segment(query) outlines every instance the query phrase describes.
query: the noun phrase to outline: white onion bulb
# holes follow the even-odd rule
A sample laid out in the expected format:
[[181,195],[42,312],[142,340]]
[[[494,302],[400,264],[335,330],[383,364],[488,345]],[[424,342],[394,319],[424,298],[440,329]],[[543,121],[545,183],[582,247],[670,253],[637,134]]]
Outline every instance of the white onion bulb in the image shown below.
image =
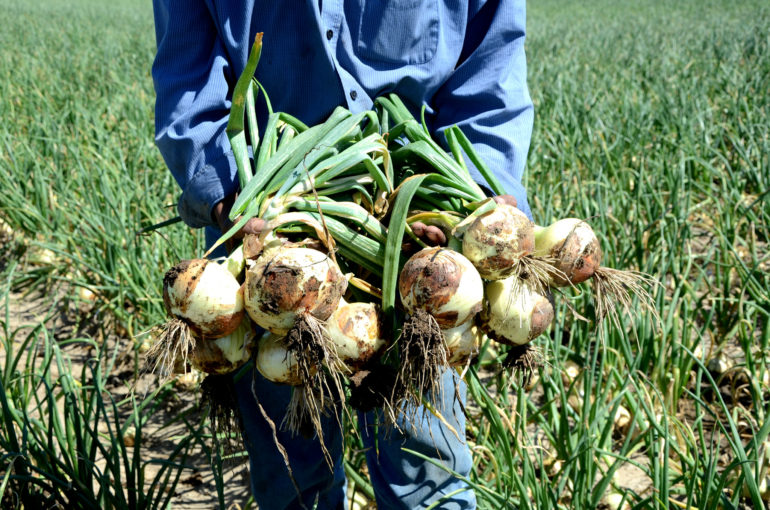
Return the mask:
[[470,358],[474,357],[478,354],[483,336],[483,333],[471,320],[455,328],[443,330],[443,333],[448,351],[448,363],[452,366],[464,366]]
[[297,386],[302,384],[301,378],[296,358],[286,347],[281,336],[269,333],[267,333],[260,339],[256,359],[256,367],[262,376],[271,381],[276,383]]
[[495,209],[477,218],[463,233],[462,252],[473,264],[484,279],[493,280],[499,280],[511,275],[516,270],[516,262],[533,251],[535,247],[534,232],[534,225],[524,213],[515,207],[505,204],[499,204]]
[[401,301],[407,312],[412,313],[417,310],[423,310],[433,316],[441,329],[454,328],[470,320],[481,308],[484,293],[483,282],[478,272],[467,258],[455,251],[440,247],[424,248],[412,256],[401,271],[398,284]]
[[307,313],[322,321],[327,319],[336,308],[342,295],[346,289],[347,283],[338,266],[323,252],[311,248],[281,247],[263,254],[252,267],[246,270],[245,297],[245,307],[248,314],[258,325],[276,334],[285,335],[292,327],[300,314]]
[[387,343],[382,334],[383,328],[380,308],[377,304],[360,302],[354,303],[347,303],[341,299],[339,306],[326,322],[326,330],[329,337],[336,349],[337,356],[349,367],[355,371],[361,368],[368,362],[381,353]]
[[208,374],[225,374],[235,371],[246,363],[250,358],[257,345],[255,332],[251,321],[245,318],[237,329],[228,335],[215,339],[202,338],[196,340],[194,348],[188,359],[189,363],[196,369]]
[[564,276],[557,274],[553,276],[554,284],[561,286],[572,284],[578,284],[592,277],[601,264],[602,252],[599,241],[590,225],[584,221],[576,218],[566,218],[555,222],[547,227],[535,227],[535,234],[536,249],[534,255],[550,258],[554,260],[553,264]]
[[198,337],[217,338],[230,334],[240,325],[243,315],[243,293],[239,284],[229,271],[216,263],[205,259],[195,259],[180,262],[164,275],[163,285],[164,303],[168,314],[184,321]]
[[487,302],[481,313],[482,326],[489,337],[501,343],[512,345],[524,345],[544,332],[554,317],[554,310],[551,302],[547,296],[540,294],[522,280],[515,276],[502,280],[494,281],[487,284],[485,289]]

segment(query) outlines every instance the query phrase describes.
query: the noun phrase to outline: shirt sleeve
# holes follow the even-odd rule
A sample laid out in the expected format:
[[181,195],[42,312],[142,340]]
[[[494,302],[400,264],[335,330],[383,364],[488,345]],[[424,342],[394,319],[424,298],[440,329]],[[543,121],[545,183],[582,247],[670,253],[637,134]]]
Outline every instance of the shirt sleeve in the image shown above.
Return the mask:
[[190,227],[203,227],[213,223],[211,212],[214,205],[238,188],[237,167],[225,132],[230,106],[232,71],[209,11],[202,0],[153,0],[155,22],[157,53],[151,70],[156,93],[155,118],[155,141],[168,167],[182,190],[178,205],[179,215]]
[[[524,47],[526,10],[524,0],[488,0],[474,10],[472,5],[463,49],[457,67],[433,98],[432,105],[435,115],[432,123],[435,131],[440,132],[453,125],[458,125],[469,139],[480,156],[495,174],[507,192],[517,199],[519,209],[532,217],[522,179],[533,126],[533,107],[526,81],[527,70]],[[479,172],[469,164],[471,174],[475,181],[484,186],[489,186]]]

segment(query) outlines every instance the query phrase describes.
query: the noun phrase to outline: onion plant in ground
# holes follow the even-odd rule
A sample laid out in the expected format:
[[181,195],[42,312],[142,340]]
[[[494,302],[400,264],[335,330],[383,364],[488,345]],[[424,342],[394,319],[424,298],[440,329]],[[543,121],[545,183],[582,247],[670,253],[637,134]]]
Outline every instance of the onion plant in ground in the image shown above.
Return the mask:
[[[767,247],[770,221],[770,98],[769,8],[758,2],[627,2],[530,1],[528,28],[529,83],[537,112],[526,181],[535,220],[542,225],[567,215],[589,219],[600,235],[608,266],[642,270],[662,282],[654,292],[660,323],[647,316],[625,317],[621,327],[597,327],[576,317],[572,310],[593,316],[590,297],[568,290],[557,296],[557,318],[549,333],[538,340],[547,362],[529,382],[500,373],[493,350],[485,349],[478,380],[471,378],[468,438],[476,462],[471,481],[483,508],[587,508],[624,503],[637,508],[760,508],[767,497],[768,373],[770,258]],[[119,1],[107,7],[93,1],[24,3],[0,0],[7,21],[0,35],[0,189],[0,217],[10,229],[1,231],[0,262],[4,283],[21,295],[40,290],[76,303],[95,293],[90,316],[129,339],[163,320],[160,284],[164,271],[178,260],[203,254],[200,236],[177,223],[147,237],[134,235],[140,228],[174,216],[178,190],[153,145],[151,64],[154,48],[151,5]],[[39,345],[44,355],[26,364],[2,362],[3,416],[24,417],[41,428],[54,424],[33,398],[20,410],[18,386],[40,378],[57,347],[41,328],[22,334],[7,326],[2,330],[5,359],[15,359],[21,346]],[[0,456],[0,492],[7,498],[23,478],[17,467],[24,452],[44,451],[46,438],[24,432],[4,419],[2,439],[16,445]],[[84,401],[75,385],[51,380],[51,390],[82,415],[113,405],[105,394]],[[357,439],[351,435],[345,464],[356,492],[371,496]],[[130,410],[143,404],[144,394],[115,404],[140,430],[144,423]],[[107,451],[112,440],[96,434],[90,447]],[[77,469],[95,480],[98,466],[84,462]],[[100,375],[85,371],[83,385],[98,384]],[[38,486],[59,487],[47,471]],[[76,460],[79,446],[68,442],[67,459]]]

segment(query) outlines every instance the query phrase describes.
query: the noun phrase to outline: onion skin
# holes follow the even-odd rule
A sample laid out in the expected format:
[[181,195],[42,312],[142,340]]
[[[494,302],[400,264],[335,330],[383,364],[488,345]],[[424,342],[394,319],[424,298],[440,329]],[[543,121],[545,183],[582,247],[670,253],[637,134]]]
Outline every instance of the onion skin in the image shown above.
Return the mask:
[[578,284],[592,277],[601,264],[602,252],[599,241],[589,224],[582,220],[575,218],[566,218],[555,222],[547,227],[536,227],[535,237],[536,245],[535,255],[545,257],[554,260],[553,265],[566,276],[555,274],[551,277],[555,286],[567,286],[571,284]]
[[448,362],[450,366],[465,366],[469,360],[477,356],[479,351],[483,335],[480,329],[472,322],[467,322],[457,327],[443,331],[444,336],[449,355]]
[[524,213],[515,207],[507,204],[499,204],[495,209],[477,218],[467,229],[463,235],[462,252],[473,264],[484,279],[491,280],[497,280],[505,278],[513,274],[516,269],[516,263],[523,257],[532,253],[535,248],[534,225]]
[[347,303],[341,300],[339,306],[326,322],[326,331],[335,347],[338,357],[354,372],[361,369],[372,360],[379,356],[389,343],[383,337],[383,323],[379,305],[372,303]]
[[194,348],[188,360],[191,366],[204,373],[221,375],[233,372],[242,366],[250,359],[253,352],[257,347],[256,336],[251,321],[245,319],[235,331],[227,336],[215,339],[204,338],[196,340]]
[[258,325],[278,335],[285,335],[292,327],[300,314],[307,313],[322,321],[328,319],[336,308],[347,286],[347,281],[337,265],[324,253],[314,249],[293,247],[281,247],[273,251],[266,252],[253,267],[247,269],[244,300],[247,313]]
[[209,338],[218,338],[230,334],[238,328],[244,315],[243,293],[241,287],[229,271],[216,263],[205,259],[184,260],[166,272],[163,281],[164,305],[169,315],[184,321],[198,337]]
[[255,364],[257,369],[263,377],[275,383],[296,386],[300,386],[302,381],[296,358],[286,347],[281,336],[273,334],[267,333],[260,339]]
[[554,318],[554,309],[550,297],[538,293],[515,276],[504,280],[489,282],[485,289],[487,301],[484,309],[480,315],[482,329],[491,339],[504,344],[516,346],[525,345],[545,331]]
[[440,328],[447,329],[456,327],[471,319],[481,310],[483,298],[483,282],[478,272],[467,258],[455,251],[439,247],[421,249],[409,259],[400,273],[398,286],[401,301],[407,312],[412,313],[419,309],[427,312],[435,318]]

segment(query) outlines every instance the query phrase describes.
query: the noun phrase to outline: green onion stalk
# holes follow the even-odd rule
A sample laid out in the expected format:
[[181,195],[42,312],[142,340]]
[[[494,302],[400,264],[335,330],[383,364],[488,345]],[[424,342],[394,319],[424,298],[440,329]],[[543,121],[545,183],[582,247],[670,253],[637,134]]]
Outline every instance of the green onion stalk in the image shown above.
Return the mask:
[[[370,357],[381,352],[382,348],[362,349],[357,360],[341,330],[355,335],[370,328],[338,328],[330,335],[325,324],[344,303],[343,294],[364,294],[371,301],[379,298],[387,230],[381,221],[388,209],[388,196],[393,192],[394,174],[387,143],[381,133],[378,116],[372,111],[355,114],[339,107],[322,123],[309,127],[287,114],[274,112],[266,95],[253,76],[260,54],[260,40],[255,43],[244,73],[236,84],[227,132],[235,155],[241,189],[229,215],[234,224],[210,249],[215,249],[233,236],[252,218],[258,217],[266,221],[266,227],[245,255],[244,310],[255,323],[271,332],[273,336],[262,339],[267,353],[283,347],[292,361],[292,378],[272,377],[287,370],[271,370],[258,361],[257,366],[266,377],[295,388],[285,421],[287,428],[294,431],[306,430],[308,424],[321,437],[320,416],[346,399],[341,376],[349,375]],[[260,137],[254,111],[257,95],[261,91],[267,103],[268,117],[264,134]],[[348,314],[362,324],[371,319],[371,314]],[[309,238],[320,240],[323,246],[310,246]]]

